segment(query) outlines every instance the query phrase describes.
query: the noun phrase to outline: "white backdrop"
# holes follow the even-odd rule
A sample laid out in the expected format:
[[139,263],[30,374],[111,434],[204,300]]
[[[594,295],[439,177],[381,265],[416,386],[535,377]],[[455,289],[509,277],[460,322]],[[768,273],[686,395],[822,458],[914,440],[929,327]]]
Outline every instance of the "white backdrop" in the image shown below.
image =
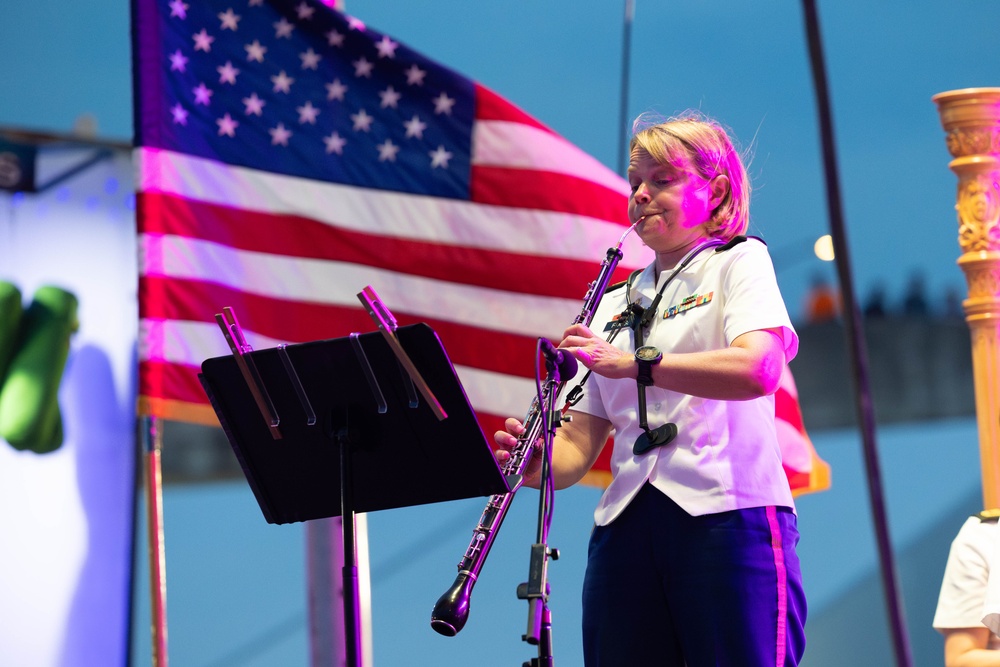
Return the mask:
[[[79,300],[80,329],[73,337],[59,396],[66,438],[61,448],[47,455],[16,451],[0,439],[0,665],[113,667],[126,664],[127,653],[135,458],[134,355],[137,314],[132,173],[127,153],[107,159],[42,193],[29,195],[0,193],[0,278],[20,287],[26,308],[36,288],[49,283],[72,291]],[[44,183],[94,151],[53,150],[40,157],[39,181]]]

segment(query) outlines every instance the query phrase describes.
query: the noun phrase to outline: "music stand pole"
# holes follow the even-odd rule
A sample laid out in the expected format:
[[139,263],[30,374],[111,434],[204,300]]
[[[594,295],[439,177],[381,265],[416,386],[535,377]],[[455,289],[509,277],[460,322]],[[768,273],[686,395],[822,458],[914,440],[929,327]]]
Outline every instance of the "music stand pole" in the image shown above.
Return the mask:
[[529,600],[529,607],[527,632],[522,638],[525,642],[538,646],[538,657],[524,663],[524,667],[552,667],[554,663],[552,651],[552,627],[551,612],[547,604],[549,592],[547,576],[548,559],[556,560],[560,557],[558,550],[548,548],[548,537],[554,499],[554,481],[552,477],[551,462],[553,439],[561,418],[555,407],[559,389],[562,385],[559,365],[551,361],[546,362],[548,374],[545,382],[549,387],[541,394],[546,397],[546,404],[541,406],[545,421],[539,490],[540,494],[536,543],[532,545],[529,566],[529,581],[518,587],[517,598]]
[[345,623],[345,644],[347,665],[356,667],[360,665],[361,649],[361,635],[358,620],[360,616],[360,608],[356,540],[356,529],[353,499],[353,477],[351,465],[351,449],[353,445],[346,426],[338,432],[336,438],[340,451],[341,508],[344,555],[343,575]]

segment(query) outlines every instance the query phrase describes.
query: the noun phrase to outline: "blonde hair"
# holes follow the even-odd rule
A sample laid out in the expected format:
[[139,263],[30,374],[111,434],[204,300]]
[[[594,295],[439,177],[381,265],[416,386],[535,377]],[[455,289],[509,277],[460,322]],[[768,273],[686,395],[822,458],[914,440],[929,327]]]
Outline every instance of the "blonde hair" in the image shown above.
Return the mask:
[[728,240],[747,231],[749,225],[750,183],[744,163],[725,130],[718,122],[693,112],[665,120],[653,118],[646,114],[640,116],[633,122],[633,133],[629,147],[629,154],[638,149],[646,153],[659,163],[677,166],[685,156],[703,179],[709,181],[719,174],[727,175],[729,182],[728,191],[712,214],[708,230],[712,236]]

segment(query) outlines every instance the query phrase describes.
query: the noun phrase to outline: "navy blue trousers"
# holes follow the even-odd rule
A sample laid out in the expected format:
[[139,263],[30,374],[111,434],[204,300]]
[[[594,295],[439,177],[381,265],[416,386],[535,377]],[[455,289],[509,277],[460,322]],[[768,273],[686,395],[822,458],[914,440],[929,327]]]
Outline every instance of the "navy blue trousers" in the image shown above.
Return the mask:
[[793,667],[799,664],[805,645],[806,604],[795,546],[799,539],[794,512],[786,508],[762,507],[692,517],[647,482],[625,511],[608,526],[596,526],[591,538],[583,594],[583,642],[586,667]]

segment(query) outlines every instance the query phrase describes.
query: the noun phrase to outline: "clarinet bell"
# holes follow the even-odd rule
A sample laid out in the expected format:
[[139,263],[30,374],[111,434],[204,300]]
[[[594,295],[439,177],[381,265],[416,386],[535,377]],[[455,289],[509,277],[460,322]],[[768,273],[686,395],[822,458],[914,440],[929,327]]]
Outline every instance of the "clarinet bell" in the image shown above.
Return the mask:
[[443,594],[436,603],[431,616],[431,627],[441,635],[452,637],[462,630],[468,618],[469,613],[471,593],[475,580],[468,572],[460,572],[450,589]]

